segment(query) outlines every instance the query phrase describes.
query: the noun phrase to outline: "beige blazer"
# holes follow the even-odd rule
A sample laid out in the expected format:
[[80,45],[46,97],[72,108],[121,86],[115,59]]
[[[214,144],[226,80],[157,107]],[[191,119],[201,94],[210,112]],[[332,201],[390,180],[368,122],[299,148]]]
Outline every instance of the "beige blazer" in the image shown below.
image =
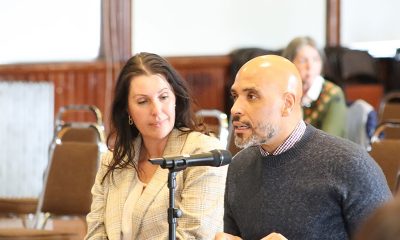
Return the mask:
[[[203,167],[198,166],[187,168],[177,174],[176,183],[177,183],[175,201],[177,207],[182,210],[183,214],[177,221],[177,239],[213,239],[216,232],[223,230],[223,199],[227,167]],[[100,239],[121,240],[121,232],[122,211],[132,185],[137,183],[138,179],[134,169],[130,168],[114,171],[113,180],[108,178],[101,184],[102,179],[107,169],[106,164],[112,160],[112,153],[107,153],[103,158],[95,183],[92,189],[93,200],[90,212],[87,217],[88,231],[85,239]],[[168,239],[168,224],[167,215],[169,192],[167,185],[168,177],[168,170],[159,167],[143,192],[134,208],[132,229],[133,239]],[[186,154],[193,154],[222,148],[220,142],[215,138],[195,132],[184,134],[174,129],[170,135],[163,155],[168,156]],[[139,155],[142,138],[138,137],[134,143],[136,162]]]

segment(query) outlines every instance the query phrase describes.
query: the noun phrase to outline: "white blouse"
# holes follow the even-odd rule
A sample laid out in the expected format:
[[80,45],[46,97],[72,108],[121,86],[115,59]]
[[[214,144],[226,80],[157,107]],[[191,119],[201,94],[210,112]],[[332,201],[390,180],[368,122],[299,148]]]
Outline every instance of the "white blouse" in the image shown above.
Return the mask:
[[134,207],[142,194],[147,185],[138,179],[137,180],[137,184],[134,185],[130,191],[127,199],[124,205],[123,213],[122,218],[122,222],[121,231],[122,235],[121,239],[124,240],[131,240],[133,239],[132,232],[132,219],[133,211]]

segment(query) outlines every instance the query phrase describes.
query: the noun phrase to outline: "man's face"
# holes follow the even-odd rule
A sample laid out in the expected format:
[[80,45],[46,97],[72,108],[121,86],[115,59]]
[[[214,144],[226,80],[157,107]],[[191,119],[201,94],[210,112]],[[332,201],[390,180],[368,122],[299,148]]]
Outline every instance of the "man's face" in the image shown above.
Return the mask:
[[232,123],[234,128],[235,138],[235,143],[238,147],[243,148],[255,145],[261,145],[268,144],[272,138],[278,134],[279,130],[279,122],[281,119],[282,107],[284,103],[279,88],[268,78],[273,77],[272,74],[245,74],[238,74],[238,75],[231,89],[231,93],[234,100],[234,104],[231,109],[232,119]]

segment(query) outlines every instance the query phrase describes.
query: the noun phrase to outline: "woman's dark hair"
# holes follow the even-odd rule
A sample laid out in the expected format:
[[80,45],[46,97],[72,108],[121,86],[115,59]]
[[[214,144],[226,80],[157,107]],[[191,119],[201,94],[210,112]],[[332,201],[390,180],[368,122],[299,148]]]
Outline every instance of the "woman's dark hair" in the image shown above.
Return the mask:
[[132,141],[139,135],[139,131],[134,124],[129,126],[128,115],[128,98],[131,81],[135,76],[160,74],[165,77],[168,82],[171,86],[176,97],[176,106],[175,110],[176,114],[174,127],[184,132],[190,131],[194,130],[196,125],[192,105],[192,98],[186,83],[173,67],[163,58],[155,54],[142,52],[131,57],[123,67],[119,75],[116,83],[111,112],[111,132],[107,139],[107,144],[110,150],[113,144],[113,159],[108,168],[107,172],[103,178],[103,180],[116,169],[121,169],[129,165],[133,167],[138,171],[137,165],[133,162],[134,152]]

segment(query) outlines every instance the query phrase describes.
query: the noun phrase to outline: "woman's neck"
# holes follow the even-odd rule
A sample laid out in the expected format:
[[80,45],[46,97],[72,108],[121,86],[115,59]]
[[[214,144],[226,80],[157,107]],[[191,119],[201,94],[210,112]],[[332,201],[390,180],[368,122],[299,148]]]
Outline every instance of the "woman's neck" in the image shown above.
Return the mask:
[[147,139],[143,139],[141,148],[140,153],[138,165],[139,171],[139,175],[138,176],[141,181],[146,184],[150,182],[153,176],[157,170],[159,166],[151,164],[148,160],[152,158],[161,157],[162,157],[164,150],[166,146],[168,137],[164,138],[166,139],[151,140]]
[[168,137],[163,138],[165,139],[149,139],[143,138],[142,145],[142,150],[149,158],[153,158],[160,157],[162,156],[167,143]]

